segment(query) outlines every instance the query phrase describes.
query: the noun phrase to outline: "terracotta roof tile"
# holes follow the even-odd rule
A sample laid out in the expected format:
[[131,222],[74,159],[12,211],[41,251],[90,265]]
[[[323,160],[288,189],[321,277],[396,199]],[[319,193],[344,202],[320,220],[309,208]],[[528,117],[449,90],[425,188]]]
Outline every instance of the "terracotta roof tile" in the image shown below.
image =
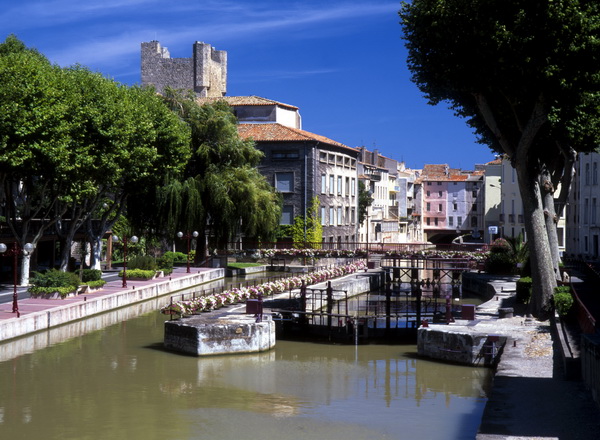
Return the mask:
[[238,124],[238,132],[242,138],[252,138],[256,141],[266,142],[289,141],[315,141],[324,143],[335,146],[341,147],[355,152],[358,150],[323,136],[319,135],[303,130],[292,128],[278,123],[264,124]]
[[225,101],[231,106],[260,106],[275,105],[298,111],[298,107],[265,98],[254,96],[225,96],[223,97],[197,97],[196,102],[201,105],[206,103],[210,103],[218,101]]

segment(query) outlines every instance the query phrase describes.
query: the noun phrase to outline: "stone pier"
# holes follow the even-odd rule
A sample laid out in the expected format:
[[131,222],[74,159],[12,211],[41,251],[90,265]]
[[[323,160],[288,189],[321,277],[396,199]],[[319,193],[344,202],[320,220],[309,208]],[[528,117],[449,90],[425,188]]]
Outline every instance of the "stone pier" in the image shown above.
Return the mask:
[[204,314],[165,322],[165,330],[164,345],[166,349],[198,356],[207,356],[225,354],[253,353],[267,351],[275,346],[275,325],[270,316],[265,316],[259,323],[253,315],[226,314],[214,317],[209,314]]

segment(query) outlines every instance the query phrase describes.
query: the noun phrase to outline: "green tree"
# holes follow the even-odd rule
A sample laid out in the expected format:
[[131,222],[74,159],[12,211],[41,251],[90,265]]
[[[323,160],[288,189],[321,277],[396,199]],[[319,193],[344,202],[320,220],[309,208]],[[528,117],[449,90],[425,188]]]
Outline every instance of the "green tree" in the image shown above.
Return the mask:
[[[448,103],[458,116],[465,117],[482,143],[507,156],[516,170],[523,204],[533,280],[532,313],[542,318],[550,307],[550,300],[559,272],[555,221],[562,209],[570,184],[576,152],[594,150],[599,140],[600,41],[598,34],[600,23],[600,4],[594,0],[561,0],[552,2],[521,0],[414,0],[411,4],[403,3],[400,15],[408,52],[408,63],[412,78],[431,104]],[[563,191],[556,212],[552,195],[559,182]]]
[[[69,180],[76,172],[77,165],[73,158],[74,154],[71,150],[69,113],[68,102],[62,94],[64,83],[61,70],[36,51],[28,49],[15,36],[10,36],[0,46],[0,105],[0,190],[3,213],[10,231],[21,247],[27,242],[36,245],[48,229],[52,227],[65,211],[57,212],[60,199],[73,193]],[[28,282],[30,255],[22,254],[21,285]]]
[[315,196],[312,200],[308,210],[306,220],[303,215],[295,217],[294,224],[287,228],[288,231],[291,235],[295,247],[300,248],[308,247],[309,248],[318,249],[322,247],[323,234],[323,230],[319,213],[320,207],[320,202],[318,196]]
[[259,239],[273,239],[281,214],[281,198],[256,169],[262,157],[262,153],[256,149],[252,141],[241,139],[237,131],[237,121],[228,104],[223,101],[199,106],[193,96],[186,96],[177,91],[166,89],[164,99],[168,106],[190,127],[192,156],[187,164],[183,177],[169,182],[157,191],[160,217],[168,234],[174,235],[177,229],[198,230],[202,237],[198,242],[199,250],[196,254],[197,260],[205,257],[209,238],[213,240],[213,246],[222,247],[236,235],[243,234]]
[[367,217],[368,209],[371,205],[373,201],[372,195],[365,185],[363,181],[359,181],[358,188],[358,220],[359,224],[363,223]]

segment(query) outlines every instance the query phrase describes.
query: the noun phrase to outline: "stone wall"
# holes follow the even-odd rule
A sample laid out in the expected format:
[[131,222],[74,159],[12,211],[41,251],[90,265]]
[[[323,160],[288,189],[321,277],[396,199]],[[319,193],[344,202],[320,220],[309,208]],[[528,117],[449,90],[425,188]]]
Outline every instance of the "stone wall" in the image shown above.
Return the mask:
[[599,406],[600,404],[600,337],[597,333],[593,335],[582,335],[582,341],[580,354],[581,358],[582,374],[583,381],[591,391],[594,399]]
[[142,86],[154,86],[158,93],[162,93],[165,87],[195,91],[197,96],[208,97],[220,97],[225,95],[227,83],[227,53],[223,51],[216,51],[211,45],[196,41],[193,46],[192,58],[171,58],[167,48],[161,46],[158,41],[141,43],[141,78]]

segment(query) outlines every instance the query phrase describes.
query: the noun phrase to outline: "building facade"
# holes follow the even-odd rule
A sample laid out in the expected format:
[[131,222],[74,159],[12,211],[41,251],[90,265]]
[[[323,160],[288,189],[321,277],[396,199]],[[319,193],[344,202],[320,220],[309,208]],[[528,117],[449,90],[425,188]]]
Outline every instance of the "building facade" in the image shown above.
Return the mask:
[[281,225],[291,225],[297,216],[307,217],[307,212],[314,198],[318,199],[320,220],[323,227],[323,244],[332,247],[346,247],[356,242],[358,227],[357,215],[358,201],[357,170],[357,150],[323,136],[279,124],[239,124],[238,129],[241,138],[252,138],[258,147],[265,155],[258,169],[266,178],[283,196],[283,214],[281,220]]

